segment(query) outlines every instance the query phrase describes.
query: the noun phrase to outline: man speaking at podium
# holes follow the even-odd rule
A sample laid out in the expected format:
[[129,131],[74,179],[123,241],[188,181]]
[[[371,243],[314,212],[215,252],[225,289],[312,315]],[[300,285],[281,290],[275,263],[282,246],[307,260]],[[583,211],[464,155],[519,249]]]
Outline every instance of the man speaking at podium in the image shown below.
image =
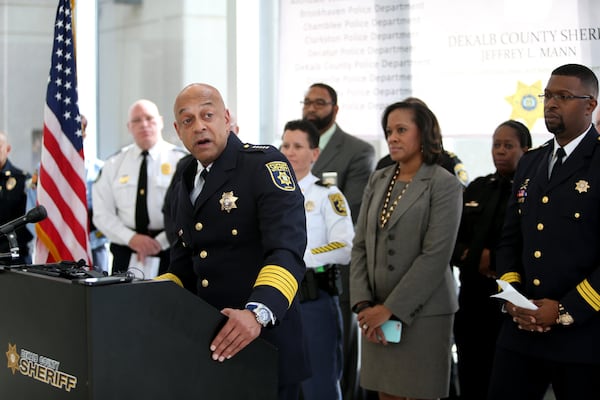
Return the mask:
[[176,235],[171,248],[170,272],[160,277],[172,280],[195,293],[222,312],[228,319],[210,345],[212,357],[216,362],[226,362],[259,336],[278,347],[279,399],[297,400],[300,382],[309,376],[304,340],[296,293],[305,271],[303,256],[306,245],[306,227],[303,197],[287,160],[275,147],[244,144],[230,130],[231,117],[219,92],[212,86],[197,83],[186,86],[176,98],[174,107],[175,121],[174,125],[179,137],[193,156],[180,162],[164,205],[165,227]]

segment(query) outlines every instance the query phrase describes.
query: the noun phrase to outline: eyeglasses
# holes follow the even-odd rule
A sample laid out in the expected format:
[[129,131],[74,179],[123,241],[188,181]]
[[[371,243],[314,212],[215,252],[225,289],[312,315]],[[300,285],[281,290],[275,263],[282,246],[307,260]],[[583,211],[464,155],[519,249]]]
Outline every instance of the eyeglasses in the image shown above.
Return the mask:
[[332,102],[328,102],[322,99],[320,99],[312,100],[306,99],[300,102],[300,103],[304,105],[304,107],[309,107],[314,104],[315,108],[322,108],[326,106],[326,105],[330,105],[334,103]]
[[548,92],[543,94],[538,95],[539,98],[544,99],[544,101],[548,101],[551,99],[553,99],[559,102],[565,102],[569,100],[578,99],[593,99],[593,96],[589,95],[580,96],[578,95],[564,94],[560,94]]

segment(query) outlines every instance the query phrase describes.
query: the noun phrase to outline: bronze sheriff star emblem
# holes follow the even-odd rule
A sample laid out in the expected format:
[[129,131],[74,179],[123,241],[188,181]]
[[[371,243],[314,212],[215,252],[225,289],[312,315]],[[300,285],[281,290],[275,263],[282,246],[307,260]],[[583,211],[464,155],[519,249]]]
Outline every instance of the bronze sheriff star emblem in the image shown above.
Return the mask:
[[575,190],[577,190],[580,194],[584,192],[587,192],[590,187],[589,183],[587,181],[583,180],[579,180],[575,185]]
[[17,352],[16,345],[11,345],[9,342],[8,347],[8,351],[5,353],[7,357],[8,363],[8,368],[12,370],[13,376],[19,367],[18,366],[20,357]]
[[236,202],[238,199],[238,197],[234,196],[233,191],[229,191],[231,192],[224,192],[219,202],[220,202],[222,211],[226,211],[230,213],[232,209],[237,208]]

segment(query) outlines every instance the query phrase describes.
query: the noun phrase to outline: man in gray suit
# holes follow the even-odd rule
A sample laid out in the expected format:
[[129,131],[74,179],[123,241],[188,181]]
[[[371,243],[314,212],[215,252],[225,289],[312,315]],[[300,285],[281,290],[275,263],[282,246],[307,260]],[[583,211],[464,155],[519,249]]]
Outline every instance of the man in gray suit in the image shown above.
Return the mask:
[[375,151],[373,146],[362,140],[343,131],[336,123],[336,117],[339,108],[337,102],[337,92],[331,87],[323,83],[316,83],[311,85],[303,100],[303,118],[313,123],[320,132],[320,156],[313,166],[311,172],[316,176],[323,179],[323,173],[330,172],[337,173],[336,185],[343,193],[349,204],[353,221],[356,222],[364,189],[369,176],[374,169],[375,163]]
[[[302,113],[304,119],[308,120],[314,124],[320,133],[319,147],[320,155],[311,170],[312,174],[329,184],[328,173],[335,173],[337,177],[334,183],[342,192],[346,198],[349,206],[353,223],[356,223],[362,199],[363,191],[367,184],[368,179],[375,167],[375,151],[373,146],[366,142],[343,131],[336,123],[336,117],[339,108],[337,102],[337,92],[330,86],[323,83],[314,83],[305,94]],[[357,375],[358,357],[358,333],[355,315],[351,311],[349,301],[349,267],[345,265],[340,267],[342,291],[339,299],[344,325],[344,334],[343,355],[344,361],[342,383],[343,398],[349,400],[360,398]]]

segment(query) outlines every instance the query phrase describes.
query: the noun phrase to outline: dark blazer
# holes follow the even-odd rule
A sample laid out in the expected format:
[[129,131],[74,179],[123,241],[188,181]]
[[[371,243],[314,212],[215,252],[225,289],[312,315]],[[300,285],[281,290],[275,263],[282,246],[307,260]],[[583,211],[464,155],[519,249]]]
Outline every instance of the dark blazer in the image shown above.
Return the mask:
[[548,180],[548,161],[553,150],[553,141],[549,141],[539,148],[529,151],[522,157],[515,175],[513,189],[507,208],[505,224],[501,241],[497,251],[497,266],[498,276],[511,283],[529,299],[549,298],[559,301],[574,318],[575,324],[565,327],[556,324],[549,332],[542,334],[519,330],[514,322],[507,317],[500,332],[498,345],[512,350],[544,359],[569,362],[600,364],[600,347],[597,342],[600,335],[600,228],[600,141],[597,130],[592,126],[580,143],[565,161],[557,176]]
[[179,165],[166,199],[164,209],[166,228],[175,239],[171,249],[170,272],[178,276],[185,286],[218,309],[227,307],[243,309],[248,301],[263,303],[273,312],[277,320],[277,326],[262,329],[261,336],[279,349],[279,365],[280,385],[302,381],[308,376],[301,320],[295,294],[305,271],[303,257],[306,245],[306,225],[303,198],[292,170],[284,156],[272,146],[255,146],[241,143],[235,134],[230,134],[225,150],[212,165],[201,193],[193,206],[189,198],[198,162],[192,157],[185,158]]
[[369,176],[374,169],[375,161],[375,152],[373,146],[366,142],[345,132],[337,125],[336,130],[312,167],[311,172],[321,180],[323,172],[337,172],[337,185],[346,198],[350,208],[353,221],[356,222],[360,208],[363,192],[368,180]]

